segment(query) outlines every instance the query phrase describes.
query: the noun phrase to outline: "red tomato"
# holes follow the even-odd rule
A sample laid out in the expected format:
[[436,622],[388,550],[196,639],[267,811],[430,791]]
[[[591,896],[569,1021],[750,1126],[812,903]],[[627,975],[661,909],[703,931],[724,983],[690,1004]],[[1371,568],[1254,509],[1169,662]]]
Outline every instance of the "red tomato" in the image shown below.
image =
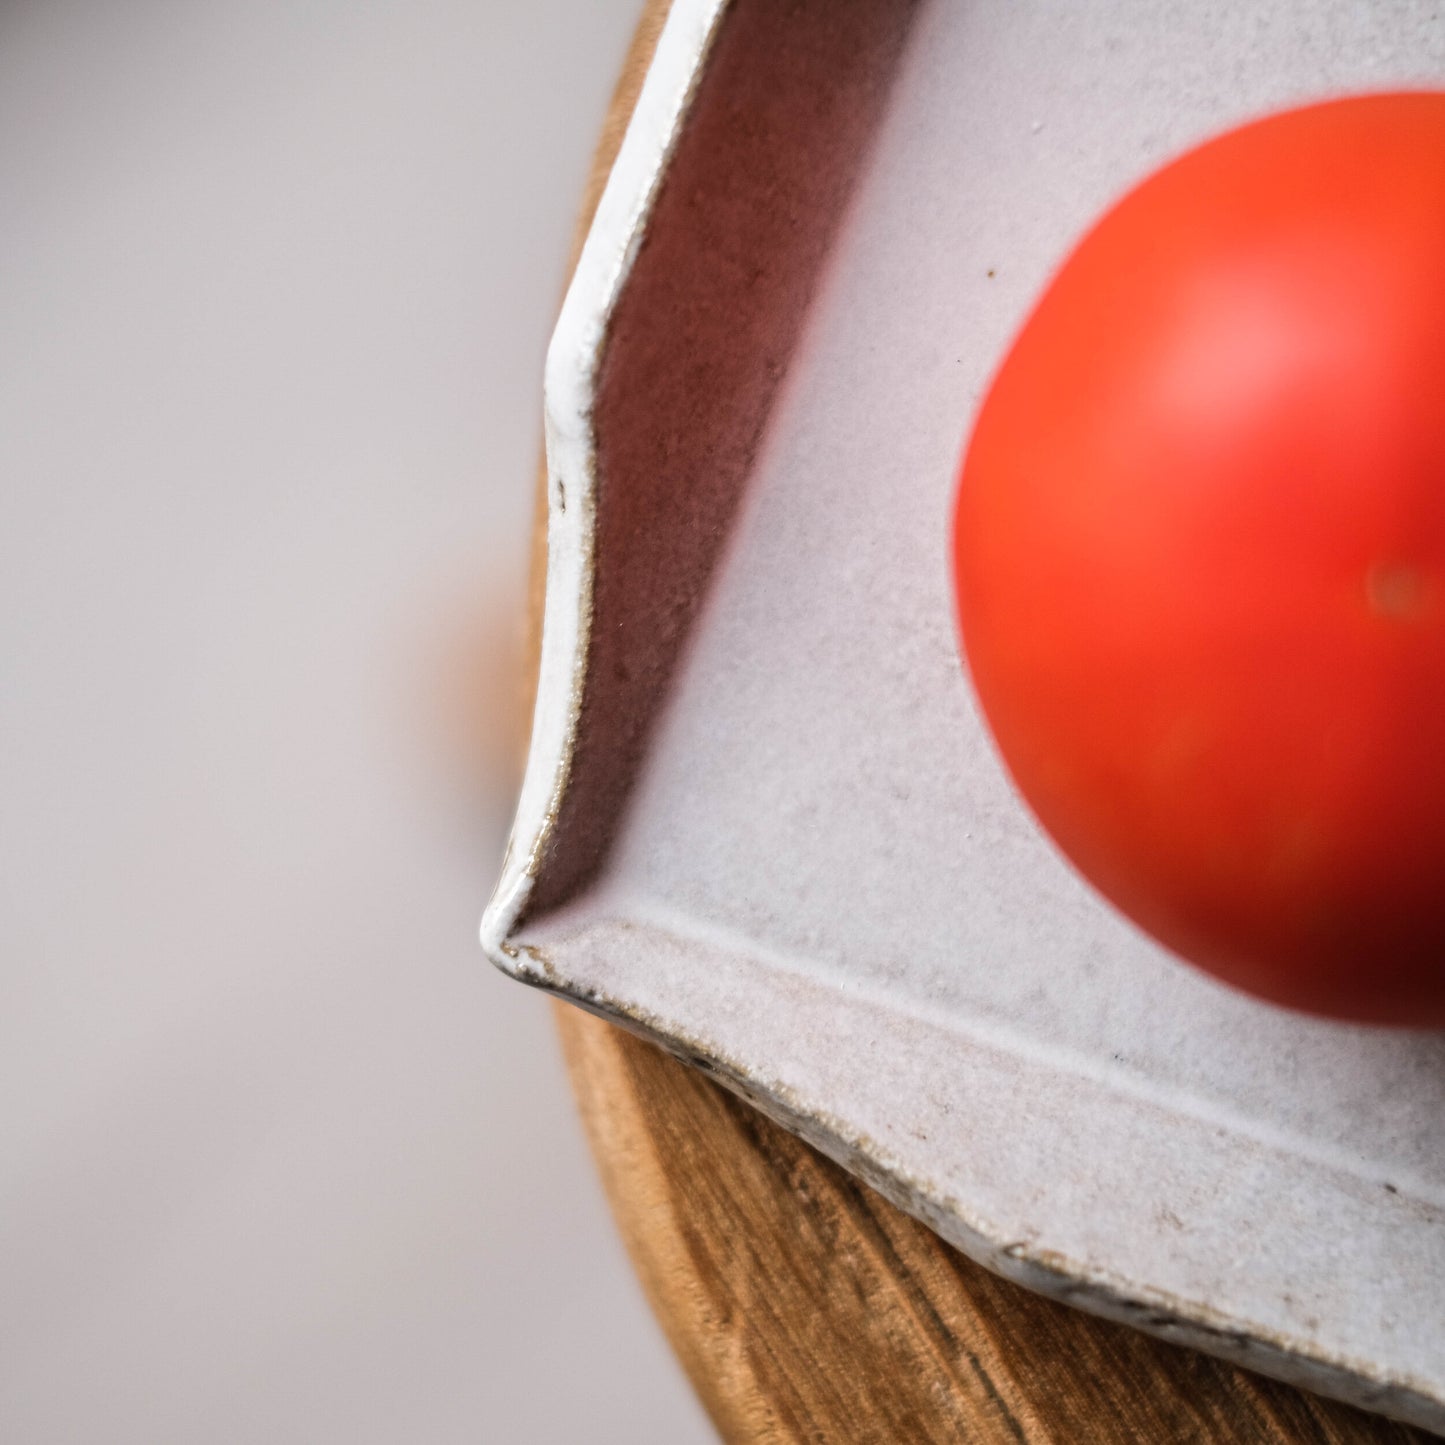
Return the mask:
[[1445,1028],[1445,93],[1361,96],[1279,114],[1217,138],[1154,174],[1107,214],[1061,268],[1011,349],[984,403],[961,470],[954,534],[958,609],[964,647],[986,717],[1019,791],[1067,856],[1104,895],[1167,946],[1218,977],[1279,1003],[1343,1018]]

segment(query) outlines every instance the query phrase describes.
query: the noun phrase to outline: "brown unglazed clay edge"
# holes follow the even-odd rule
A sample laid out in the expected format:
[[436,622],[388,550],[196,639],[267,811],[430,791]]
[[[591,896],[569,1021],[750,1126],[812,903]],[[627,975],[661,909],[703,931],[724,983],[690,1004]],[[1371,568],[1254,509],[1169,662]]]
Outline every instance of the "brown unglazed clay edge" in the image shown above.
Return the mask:
[[[1318,1442],[1322,1445],[1420,1445],[1435,1437],[1274,1382],[1055,1303],[994,1276],[752,1107],[651,1044],[576,1008],[558,1004],[556,1018],[578,1104],[615,1217],[649,1300],[713,1420],[728,1442],[1038,1442],[1170,1445],[1178,1442]],[[582,209],[577,242],[590,222],[666,16],[666,0],[648,0],[609,110]],[[545,555],[539,509],[530,604],[536,658]]]

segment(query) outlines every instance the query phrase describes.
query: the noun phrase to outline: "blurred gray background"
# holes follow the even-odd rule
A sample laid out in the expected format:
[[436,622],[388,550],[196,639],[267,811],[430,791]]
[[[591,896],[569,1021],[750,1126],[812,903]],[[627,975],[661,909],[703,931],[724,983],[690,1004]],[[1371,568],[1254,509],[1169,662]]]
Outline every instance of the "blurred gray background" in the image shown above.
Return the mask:
[[587,159],[640,0],[0,0],[0,1136],[0,1439],[37,1442],[690,1442],[712,1438],[623,1259],[586,1155],[543,1000],[491,973],[474,940],[508,817],[524,566],[544,353]]

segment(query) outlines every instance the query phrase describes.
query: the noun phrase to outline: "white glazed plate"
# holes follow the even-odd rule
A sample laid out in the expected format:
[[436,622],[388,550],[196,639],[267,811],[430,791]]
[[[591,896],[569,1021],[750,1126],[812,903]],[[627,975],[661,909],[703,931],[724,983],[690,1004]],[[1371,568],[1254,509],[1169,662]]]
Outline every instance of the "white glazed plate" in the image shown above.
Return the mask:
[[954,641],[945,542],[955,460],[985,385],[1031,301],[1087,224],[1127,186],[1192,143],[1269,109],[1355,90],[1439,86],[1445,77],[1445,23],[1425,0],[1222,0],[1179,7],[1157,0],[677,0],[566,302],[548,360],[548,574],[541,676],[531,753],[504,873],[482,925],[487,952],[507,971],[638,1029],[722,1078],[984,1263],[1035,1288],[1291,1381],[1445,1430],[1445,1039],[1307,1021],[1228,992],[1167,957],[1078,882],[1019,805],[982,729]]

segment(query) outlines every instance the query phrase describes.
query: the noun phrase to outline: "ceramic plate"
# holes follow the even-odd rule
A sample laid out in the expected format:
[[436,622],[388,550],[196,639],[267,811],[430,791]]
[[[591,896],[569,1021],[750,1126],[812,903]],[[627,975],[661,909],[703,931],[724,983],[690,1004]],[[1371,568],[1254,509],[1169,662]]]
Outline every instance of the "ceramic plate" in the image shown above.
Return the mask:
[[738,1089],[979,1260],[1028,1286],[1281,1377],[1439,1429],[1445,1428],[1445,1039],[1310,1022],[1224,990],[1163,954],[1080,883],[1018,804],[982,726],[955,647],[945,543],[955,460],[984,388],[1030,303],[1082,230],[1120,192],[1190,144],[1269,109],[1355,90],[1438,86],[1445,77],[1445,22],[1426,0],[1199,0],[933,0],[677,0],[567,299],[548,360],[549,558],[540,688],[531,753],[504,873],[482,925],[486,949],[505,970],[645,1032]]

